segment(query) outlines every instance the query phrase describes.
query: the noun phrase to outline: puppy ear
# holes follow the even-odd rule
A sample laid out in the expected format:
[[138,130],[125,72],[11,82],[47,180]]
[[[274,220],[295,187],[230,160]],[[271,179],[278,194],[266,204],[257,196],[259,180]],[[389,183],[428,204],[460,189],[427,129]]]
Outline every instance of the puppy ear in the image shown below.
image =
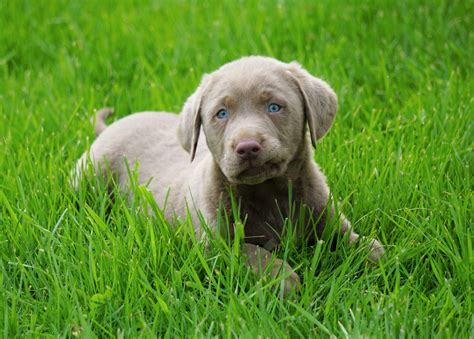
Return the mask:
[[187,99],[180,114],[180,119],[177,132],[181,146],[191,155],[191,163],[195,156],[201,125],[201,117],[200,113],[203,94],[209,82],[209,76],[204,74],[201,83],[194,93]]
[[310,131],[312,145],[316,148],[316,141],[322,138],[327,132],[331,126],[337,111],[337,96],[328,84],[322,80],[315,77],[310,74],[305,70],[297,62],[293,62],[288,65],[288,70],[295,80],[304,100],[304,107],[305,115]]

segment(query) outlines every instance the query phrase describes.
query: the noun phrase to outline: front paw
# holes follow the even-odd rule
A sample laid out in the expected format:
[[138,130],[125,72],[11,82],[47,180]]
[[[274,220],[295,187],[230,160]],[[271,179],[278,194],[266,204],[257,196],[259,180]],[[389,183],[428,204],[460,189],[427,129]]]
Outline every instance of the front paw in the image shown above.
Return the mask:
[[256,245],[246,243],[242,245],[242,250],[246,260],[246,264],[257,274],[263,277],[266,275],[271,276],[272,279],[277,279],[280,287],[279,290],[284,298],[300,290],[300,278],[287,262],[281,259],[273,257],[272,253],[263,248]]
[[[275,278],[282,279],[279,283],[279,290],[284,298],[288,297],[288,296],[300,291],[301,285],[300,279],[298,275],[291,267],[286,261],[279,259],[275,259],[274,266],[272,270],[272,277]],[[285,278],[281,278],[282,275]]]
[[[385,256],[385,253],[383,245],[376,239],[371,239],[373,240],[368,241],[369,253],[369,260],[370,260],[375,263]],[[355,243],[359,238],[358,234],[354,232],[350,232],[352,233],[349,236],[349,244],[351,245]],[[365,237],[361,237],[364,239],[365,241]]]
[[369,243],[369,259],[374,262],[377,262],[386,255],[385,254],[384,248],[380,242],[376,239],[372,239]]

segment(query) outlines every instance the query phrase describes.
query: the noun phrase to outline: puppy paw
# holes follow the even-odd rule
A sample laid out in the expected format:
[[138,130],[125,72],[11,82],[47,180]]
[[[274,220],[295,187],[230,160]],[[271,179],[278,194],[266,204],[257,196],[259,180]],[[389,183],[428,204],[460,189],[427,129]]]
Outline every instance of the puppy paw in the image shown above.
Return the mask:
[[281,292],[283,297],[286,298],[300,291],[301,285],[300,279],[298,275],[291,267],[288,263],[280,259],[276,259],[272,270],[272,274],[273,278],[277,278],[280,275],[285,276],[280,282],[278,286],[279,291]]
[[384,248],[378,240],[374,239],[372,239],[369,244],[370,246],[369,251],[369,259],[373,262],[377,262],[386,255],[385,254]]
[[[368,242],[369,250],[369,259],[373,262],[377,262],[382,258],[385,256],[385,252],[384,248],[380,242],[376,239],[373,239]],[[352,231],[349,237],[349,244],[351,245],[358,241],[360,237],[357,233],[353,232]],[[367,239],[364,237],[362,237],[363,240]]]
[[291,295],[293,295],[300,290],[301,285],[299,276],[297,274],[286,261],[274,257],[272,253],[261,247],[247,243],[242,245],[242,249],[246,260],[246,263],[256,274],[266,278],[278,279],[278,283],[277,288],[279,293],[285,298]]

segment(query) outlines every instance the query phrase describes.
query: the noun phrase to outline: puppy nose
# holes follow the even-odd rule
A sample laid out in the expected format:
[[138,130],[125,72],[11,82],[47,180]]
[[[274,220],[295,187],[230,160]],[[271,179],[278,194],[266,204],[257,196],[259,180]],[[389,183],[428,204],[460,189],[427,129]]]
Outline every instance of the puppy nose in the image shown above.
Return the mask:
[[243,141],[239,141],[235,148],[235,152],[243,159],[246,159],[253,158],[257,157],[260,152],[262,148],[262,147],[257,141],[253,140],[247,140]]

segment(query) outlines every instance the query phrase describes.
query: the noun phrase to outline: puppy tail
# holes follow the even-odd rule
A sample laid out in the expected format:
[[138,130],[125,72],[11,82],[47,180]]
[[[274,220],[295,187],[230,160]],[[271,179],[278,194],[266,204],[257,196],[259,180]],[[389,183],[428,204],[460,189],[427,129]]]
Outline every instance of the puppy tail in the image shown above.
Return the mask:
[[97,111],[95,118],[95,128],[94,130],[97,138],[107,127],[106,122],[105,124],[105,119],[113,113],[113,108],[110,108],[106,107]]

